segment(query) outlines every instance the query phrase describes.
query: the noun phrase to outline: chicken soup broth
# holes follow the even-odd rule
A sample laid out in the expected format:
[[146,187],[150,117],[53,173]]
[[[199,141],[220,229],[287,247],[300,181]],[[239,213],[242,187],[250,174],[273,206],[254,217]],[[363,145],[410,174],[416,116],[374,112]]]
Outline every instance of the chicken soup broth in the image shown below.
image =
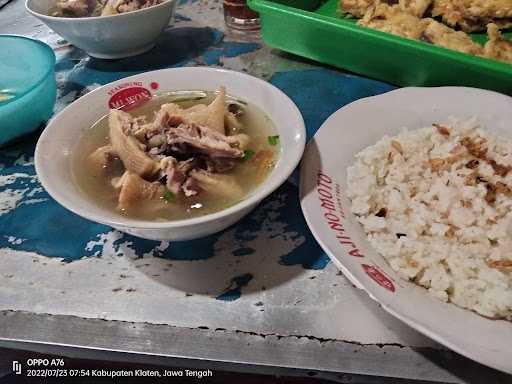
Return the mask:
[[217,93],[197,91],[174,92],[156,96],[144,104],[126,112],[113,110],[84,132],[77,145],[72,159],[72,171],[76,184],[92,200],[104,207],[130,217],[160,221],[186,219],[219,211],[237,203],[264,181],[274,167],[280,150],[279,137],[271,120],[256,106],[227,97],[222,89]]

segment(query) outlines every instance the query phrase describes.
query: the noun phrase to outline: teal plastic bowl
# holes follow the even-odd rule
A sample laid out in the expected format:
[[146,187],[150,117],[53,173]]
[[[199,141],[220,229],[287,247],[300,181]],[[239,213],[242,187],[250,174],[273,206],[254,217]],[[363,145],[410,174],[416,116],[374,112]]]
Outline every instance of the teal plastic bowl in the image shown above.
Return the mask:
[[34,131],[51,117],[56,97],[56,84],[54,71],[55,61],[55,55],[49,46],[39,41],[24,37],[11,35],[0,35],[0,145],[6,144],[19,137]]

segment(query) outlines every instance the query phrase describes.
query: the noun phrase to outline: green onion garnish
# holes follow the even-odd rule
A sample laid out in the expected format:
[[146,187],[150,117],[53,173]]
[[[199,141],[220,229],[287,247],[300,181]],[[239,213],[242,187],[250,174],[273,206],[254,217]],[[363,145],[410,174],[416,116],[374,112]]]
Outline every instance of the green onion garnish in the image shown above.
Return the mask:
[[175,196],[171,191],[165,191],[162,197],[167,201],[170,202],[174,200]]
[[249,149],[248,149],[244,151],[244,153],[243,160],[246,161],[250,160],[254,155],[255,153],[253,150]]
[[279,143],[279,135],[274,135],[276,136],[268,136],[268,141],[270,145],[275,146]]

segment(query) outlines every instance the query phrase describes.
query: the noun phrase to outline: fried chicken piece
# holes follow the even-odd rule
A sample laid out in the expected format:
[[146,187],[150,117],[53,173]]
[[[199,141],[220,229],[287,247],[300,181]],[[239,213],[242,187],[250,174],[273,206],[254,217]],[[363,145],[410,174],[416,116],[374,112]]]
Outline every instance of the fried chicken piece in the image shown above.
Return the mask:
[[466,32],[483,31],[488,23],[495,22],[500,29],[507,28],[512,26],[512,0],[433,0],[432,16],[435,17],[441,16],[444,23],[452,27],[457,27]]
[[361,19],[370,9],[379,5],[379,4],[396,5],[403,11],[418,17],[422,17],[432,3],[433,0],[340,0],[340,9],[344,12]]
[[479,17],[500,18],[512,18],[512,0],[460,0],[463,4],[467,11],[471,16]]
[[409,13],[402,11],[398,5],[390,6],[386,4],[378,4],[378,5],[368,10],[364,17],[358,21],[358,24],[363,26],[400,36],[412,39],[419,39],[423,33],[428,24],[427,19],[421,19]]
[[414,15],[418,17],[423,17],[433,2],[433,0],[399,0],[399,5],[401,9]]
[[474,55],[483,55],[483,47],[473,41],[469,35],[461,31],[456,31],[449,27],[432,19],[424,19],[429,20],[429,24],[421,36],[421,40],[450,49]]
[[376,0],[341,0],[339,6],[340,10],[357,18],[362,18],[369,9],[374,6]]
[[481,28],[481,25],[478,24],[478,20],[470,18],[461,0],[434,0],[433,4],[432,13],[432,17],[441,17],[443,22],[449,26],[454,27],[458,26],[465,31],[469,32]]
[[507,39],[503,37],[499,30],[498,26],[492,23],[487,26],[487,31],[489,39],[484,48],[484,57],[492,59],[509,63],[512,63],[512,41]]

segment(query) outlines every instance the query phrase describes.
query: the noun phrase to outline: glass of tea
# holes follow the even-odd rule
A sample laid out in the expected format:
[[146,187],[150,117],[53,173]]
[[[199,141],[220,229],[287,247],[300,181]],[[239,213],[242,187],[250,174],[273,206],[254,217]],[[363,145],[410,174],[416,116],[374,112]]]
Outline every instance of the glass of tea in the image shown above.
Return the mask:
[[258,30],[260,26],[260,21],[258,13],[250,9],[247,4],[247,0],[224,0],[223,2],[225,22],[228,27],[231,28],[241,30]]

